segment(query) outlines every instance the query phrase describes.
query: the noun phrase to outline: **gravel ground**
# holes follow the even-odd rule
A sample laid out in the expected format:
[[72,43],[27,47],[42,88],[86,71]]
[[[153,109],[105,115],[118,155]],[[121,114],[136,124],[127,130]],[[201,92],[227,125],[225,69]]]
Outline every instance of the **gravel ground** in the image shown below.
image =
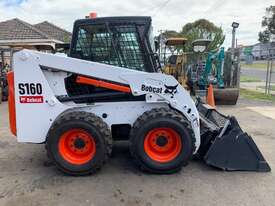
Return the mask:
[[[0,106],[0,205],[15,206],[64,205],[85,205],[89,206],[114,205],[139,205],[152,206],[157,205],[174,206],[209,205],[213,206],[230,205],[239,206],[254,205],[264,205],[268,206],[275,205],[275,179],[274,172],[268,173],[244,172],[225,172],[216,170],[201,163],[193,161],[179,173],[171,175],[153,175],[145,174],[136,169],[132,162],[126,145],[115,145],[114,154],[106,166],[96,175],[83,177],[72,177],[63,175],[47,160],[44,145],[26,144],[18,144],[15,137],[10,134],[8,124],[7,104],[5,103]],[[268,111],[275,113],[275,106],[270,103],[240,100],[237,106],[225,106],[218,108],[224,113],[236,115],[243,129],[250,133],[272,168],[275,168],[275,157],[274,153],[275,143],[275,122],[274,115],[264,115],[259,108],[268,108]],[[250,108],[256,107],[255,111]]]

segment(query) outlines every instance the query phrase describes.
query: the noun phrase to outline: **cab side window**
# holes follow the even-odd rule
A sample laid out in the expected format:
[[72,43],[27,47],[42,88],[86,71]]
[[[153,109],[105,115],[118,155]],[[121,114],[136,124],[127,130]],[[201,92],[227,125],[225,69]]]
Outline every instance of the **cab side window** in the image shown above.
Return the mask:
[[139,35],[137,29],[136,25],[131,25],[113,24],[108,27],[104,24],[101,25],[87,25],[79,26],[78,31],[77,39],[75,44],[75,48],[72,48],[73,50],[74,57],[86,60],[108,64],[112,65],[141,71],[145,71],[145,61],[144,52],[142,52],[142,47]]

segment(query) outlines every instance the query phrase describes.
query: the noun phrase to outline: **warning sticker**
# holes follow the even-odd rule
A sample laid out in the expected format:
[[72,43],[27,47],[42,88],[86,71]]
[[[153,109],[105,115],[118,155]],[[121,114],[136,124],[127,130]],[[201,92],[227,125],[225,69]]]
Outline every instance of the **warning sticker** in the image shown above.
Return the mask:
[[43,103],[43,96],[20,96],[20,103]]

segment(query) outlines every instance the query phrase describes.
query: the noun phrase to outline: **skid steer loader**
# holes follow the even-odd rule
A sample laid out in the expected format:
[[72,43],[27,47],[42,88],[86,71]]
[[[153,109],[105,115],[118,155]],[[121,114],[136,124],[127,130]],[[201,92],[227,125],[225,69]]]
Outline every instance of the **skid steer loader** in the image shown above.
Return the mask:
[[111,153],[113,141],[127,139],[130,143],[130,151],[137,165],[143,170],[155,173],[170,173],[178,171],[195,155],[200,156],[209,165],[226,170],[270,171],[270,168],[251,137],[242,131],[234,117],[226,117],[207,105],[199,101],[194,102],[188,93],[177,81],[174,77],[157,72],[159,65],[153,47],[154,45],[150,17],[106,17],[100,18],[79,20],[75,22],[69,57],[62,55],[45,53],[28,50],[23,50],[14,54],[13,65],[13,71],[8,74],[9,88],[9,102],[10,124],[12,133],[17,136],[18,142],[33,143],[45,143],[48,156],[60,170],[71,175],[84,175],[93,173],[102,167]]

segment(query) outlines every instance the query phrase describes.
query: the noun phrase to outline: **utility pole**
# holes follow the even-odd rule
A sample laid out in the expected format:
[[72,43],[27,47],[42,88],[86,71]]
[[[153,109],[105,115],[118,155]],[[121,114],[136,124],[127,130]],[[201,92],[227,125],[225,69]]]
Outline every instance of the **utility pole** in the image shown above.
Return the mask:
[[235,62],[235,50],[236,34],[236,30],[239,26],[239,23],[235,22],[233,22],[232,25],[232,38],[231,53],[232,64],[231,68],[230,79],[230,86],[233,86],[233,82],[234,72],[235,68],[234,70],[235,64],[234,66]]

